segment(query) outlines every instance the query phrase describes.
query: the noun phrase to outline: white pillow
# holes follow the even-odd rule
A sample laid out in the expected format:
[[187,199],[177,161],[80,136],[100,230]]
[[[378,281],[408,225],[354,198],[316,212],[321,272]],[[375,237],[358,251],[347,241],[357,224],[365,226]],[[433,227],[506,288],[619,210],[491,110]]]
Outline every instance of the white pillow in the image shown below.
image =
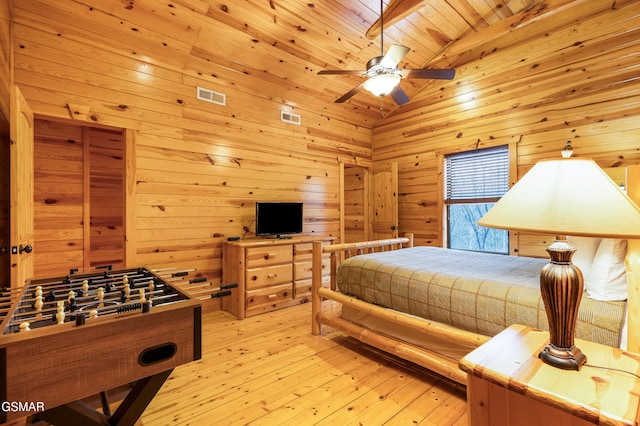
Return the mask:
[[586,281],[586,277],[589,273],[595,257],[598,248],[601,242],[601,238],[586,237],[568,236],[568,243],[577,249],[572,258],[572,263],[576,265],[581,271]]
[[589,272],[585,278],[585,287],[590,298],[603,301],[627,300],[627,285],[624,262],[627,250],[627,240],[609,239],[602,239],[595,256],[593,263]]

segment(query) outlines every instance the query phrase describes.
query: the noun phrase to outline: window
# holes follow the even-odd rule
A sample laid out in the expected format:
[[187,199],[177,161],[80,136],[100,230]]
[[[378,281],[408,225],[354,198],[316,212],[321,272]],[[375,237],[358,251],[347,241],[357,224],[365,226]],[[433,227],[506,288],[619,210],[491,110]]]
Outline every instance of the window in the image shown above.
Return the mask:
[[447,244],[449,248],[509,254],[509,242],[508,231],[488,228],[479,226],[475,223],[506,193],[509,187],[509,160],[508,145],[498,147],[482,149],[446,155],[444,159],[444,201],[446,208]]

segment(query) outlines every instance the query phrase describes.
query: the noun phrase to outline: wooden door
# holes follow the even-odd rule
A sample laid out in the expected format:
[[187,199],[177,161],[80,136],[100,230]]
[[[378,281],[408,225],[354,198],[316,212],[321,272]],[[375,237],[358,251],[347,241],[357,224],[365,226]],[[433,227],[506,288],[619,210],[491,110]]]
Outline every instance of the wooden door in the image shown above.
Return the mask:
[[12,86],[11,90],[10,119],[10,189],[11,279],[11,287],[23,286],[26,280],[33,276],[33,245],[34,233],[33,192],[34,172],[33,161],[34,131],[34,119],[33,114],[21,92],[17,86]]
[[355,242],[370,240],[371,229],[370,220],[369,194],[370,190],[370,168],[358,165],[345,165],[343,174],[344,176],[344,238],[341,242]]
[[398,237],[398,206],[397,202],[398,184],[398,166],[396,162],[375,164],[372,173],[372,179],[371,192],[373,209],[372,220],[372,239],[378,239],[394,238]]
[[71,269],[87,269],[108,265],[117,268],[124,267],[125,214],[124,205],[124,179],[125,173],[124,130],[86,125],[73,121],[47,117],[37,117],[34,127],[34,166],[37,171],[34,180],[35,245],[38,249],[34,264],[33,277],[64,275]]

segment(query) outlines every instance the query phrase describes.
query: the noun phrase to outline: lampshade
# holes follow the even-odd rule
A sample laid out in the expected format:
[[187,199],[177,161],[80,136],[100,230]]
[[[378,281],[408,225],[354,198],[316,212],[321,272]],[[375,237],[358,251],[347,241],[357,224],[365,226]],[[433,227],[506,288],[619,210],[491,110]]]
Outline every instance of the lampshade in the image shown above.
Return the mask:
[[529,231],[548,234],[619,238],[640,238],[640,209],[593,160],[586,158],[564,158],[553,160],[541,160],[527,173],[477,222],[480,226],[512,230]]
[[393,88],[399,84],[401,77],[397,74],[378,74],[370,78],[364,82],[364,88],[370,92],[377,96],[383,96],[389,94]]

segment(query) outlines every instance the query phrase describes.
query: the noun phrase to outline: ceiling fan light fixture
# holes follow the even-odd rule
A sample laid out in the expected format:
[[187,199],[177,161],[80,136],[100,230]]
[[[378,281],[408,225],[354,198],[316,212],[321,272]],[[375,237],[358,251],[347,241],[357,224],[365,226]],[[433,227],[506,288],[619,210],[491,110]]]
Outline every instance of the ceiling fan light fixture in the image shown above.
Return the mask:
[[364,82],[364,88],[373,94],[377,96],[384,96],[388,94],[399,84],[401,77],[400,75],[391,73],[392,74],[379,74],[374,76],[370,78]]

